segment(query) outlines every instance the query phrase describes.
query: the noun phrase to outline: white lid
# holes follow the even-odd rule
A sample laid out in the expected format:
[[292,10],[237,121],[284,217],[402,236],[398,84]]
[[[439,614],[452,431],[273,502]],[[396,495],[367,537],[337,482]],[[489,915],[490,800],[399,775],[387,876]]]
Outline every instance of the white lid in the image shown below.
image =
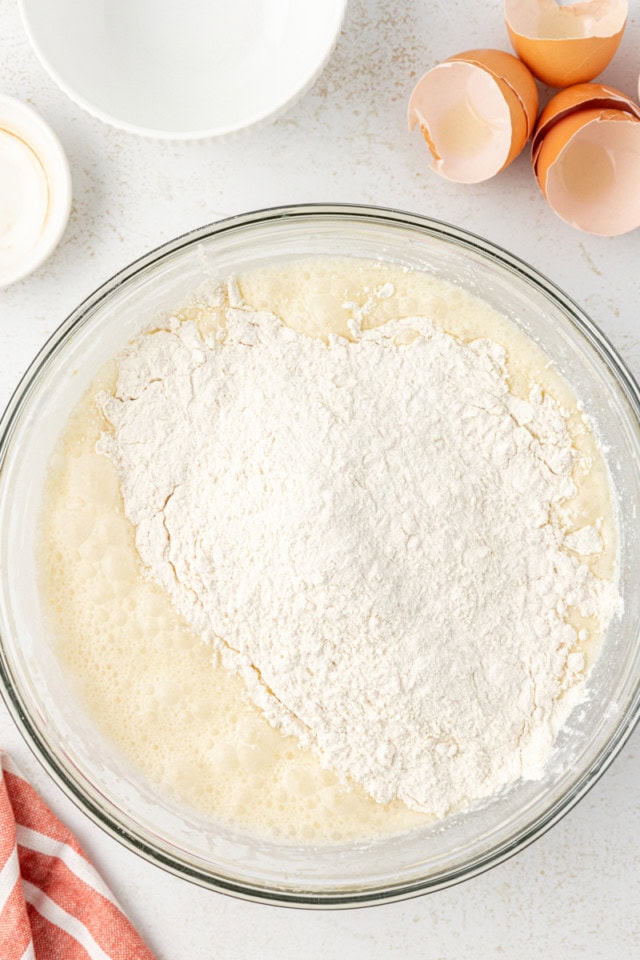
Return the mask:
[[0,95],[0,287],[6,286],[26,276],[38,267],[51,253],[61,238],[68,220],[71,201],[71,178],[66,156],[57,138],[42,118],[29,107],[14,98]]

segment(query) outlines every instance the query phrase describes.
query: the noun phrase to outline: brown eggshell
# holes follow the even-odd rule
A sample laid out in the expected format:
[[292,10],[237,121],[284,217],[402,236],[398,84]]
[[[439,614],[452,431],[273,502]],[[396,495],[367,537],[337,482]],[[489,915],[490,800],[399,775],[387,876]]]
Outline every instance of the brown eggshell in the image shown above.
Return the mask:
[[[508,52],[492,50],[472,50],[455,56],[434,67],[420,78],[410,97],[408,116],[410,130],[419,125],[433,157],[432,169],[444,177],[461,182],[474,183],[491,177],[512,162],[521,151],[531,134],[534,125],[538,102],[535,81],[525,66]],[[486,121],[485,133],[492,139],[491,150],[478,146],[475,158],[472,144],[454,144],[442,133],[448,109],[451,127],[454,112],[469,97],[468,86],[473,70],[478,70],[478,81],[473,86],[474,104],[465,106],[470,112],[456,120],[457,128],[464,133],[465,117],[471,126],[479,118]],[[502,120],[497,119],[498,100],[501,104]]]
[[582,83],[558,92],[546,105],[539,116],[532,139],[532,160],[535,168],[542,141],[553,126],[565,117],[585,109],[594,108],[620,110],[640,118],[640,107],[626,95],[615,88],[600,84]]
[[615,54],[624,31],[628,9],[627,0],[587,0],[567,6],[561,6],[554,0],[504,0],[505,19],[511,42],[518,55],[539,79],[553,87],[563,87],[591,80],[604,70]]
[[640,118],[628,111],[603,107],[591,107],[565,115],[548,130],[539,148],[536,169],[536,174],[541,190],[555,213],[574,227],[599,236],[616,236],[640,227],[640,182],[637,173],[640,168]]

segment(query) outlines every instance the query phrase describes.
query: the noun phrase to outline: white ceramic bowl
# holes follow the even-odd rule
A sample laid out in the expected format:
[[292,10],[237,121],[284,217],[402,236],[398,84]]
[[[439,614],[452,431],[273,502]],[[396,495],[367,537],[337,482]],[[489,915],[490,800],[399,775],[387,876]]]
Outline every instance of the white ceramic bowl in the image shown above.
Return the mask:
[[[71,174],[65,152],[57,137],[42,117],[26,104],[12,97],[0,94],[0,132],[21,144],[21,152],[16,156],[0,158],[0,178],[6,177],[9,185],[6,195],[0,187],[0,194],[11,196],[11,208],[0,213],[0,244],[10,245],[9,234],[15,231],[2,232],[15,220],[29,238],[26,244],[13,251],[16,256],[0,258],[0,289],[24,278],[38,268],[52,253],[65,231],[70,213],[72,194]],[[19,177],[19,171],[28,155],[40,172],[44,185],[40,202],[32,196],[38,196],[38,181]]]
[[20,0],[24,23],[34,49],[53,79],[76,103],[101,120],[128,131],[154,137],[183,140],[226,135],[274,118],[285,110],[315,82],[333,50],[341,28],[347,0],[197,0],[161,2],[153,0]]

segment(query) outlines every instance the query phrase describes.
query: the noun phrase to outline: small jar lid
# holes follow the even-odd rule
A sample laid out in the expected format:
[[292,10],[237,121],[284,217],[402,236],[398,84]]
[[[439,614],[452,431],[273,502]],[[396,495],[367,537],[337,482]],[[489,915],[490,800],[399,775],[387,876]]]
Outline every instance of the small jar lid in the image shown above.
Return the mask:
[[51,129],[35,111],[20,101],[0,94],[0,287],[4,287],[25,277],[39,266],[53,251],[65,230],[69,215],[71,202],[71,180],[68,162],[61,144]]

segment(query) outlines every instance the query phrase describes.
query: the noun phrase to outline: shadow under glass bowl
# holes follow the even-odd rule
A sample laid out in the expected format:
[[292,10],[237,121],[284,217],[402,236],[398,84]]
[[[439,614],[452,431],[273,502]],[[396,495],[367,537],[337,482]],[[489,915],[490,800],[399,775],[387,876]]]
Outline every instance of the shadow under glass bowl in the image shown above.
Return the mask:
[[[637,589],[637,560],[640,555],[640,396],[635,382],[612,347],[578,306],[529,266],[486,241],[447,225],[401,212],[353,206],[312,205],[268,210],[240,216],[198,229],[153,251],[109,280],[71,314],[32,362],[0,422],[0,671],[4,698],[30,747],[59,785],[96,822],[119,841],[161,867],[204,886],[244,898],[297,906],[344,907],[401,899],[456,883],[499,863],[542,834],[585,794],[628,738],[640,712],[640,593]],[[482,806],[410,832],[366,841],[314,847],[266,840],[185,809],[157,791],[135,771],[84,714],[56,660],[37,583],[35,550],[40,506],[48,459],[69,415],[102,364],[161,313],[178,308],[205,281],[276,261],[318,255],[376,257],[433,273],[480,296],[538,341],[593,416],[606,449],[618,507],[620,526],[620,588],[625,604],[624,616],[611,625],[589,678],[587,700],[576,708],[563,729],[542,780],[517,783]]]

